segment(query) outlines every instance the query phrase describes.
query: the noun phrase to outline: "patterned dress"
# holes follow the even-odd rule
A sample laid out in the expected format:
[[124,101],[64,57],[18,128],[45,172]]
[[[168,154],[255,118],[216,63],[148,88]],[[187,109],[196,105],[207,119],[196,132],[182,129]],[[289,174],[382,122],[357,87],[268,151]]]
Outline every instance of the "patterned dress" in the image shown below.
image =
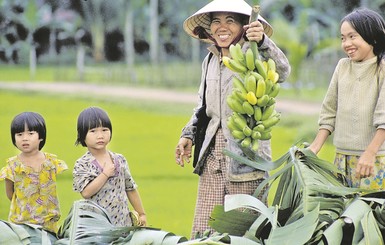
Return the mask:
[[8,159],[7,160],[7,165],[0,170],[0,180],[8,179],[14,182],[14,193],[12,197],[9,216],[8,218],[10,222],[21,224],[25,223],[41,225],[46,230],[57,233],[57,223],[61,216],[56,188],[56,176],[68,168],[64,161],[57,159],[56,155],[48,153],[45,153],[45,160],[40,171],[36,171],[32,168],[23,164],[17,155]]
[[[95,202],[106,210],[109,216],[111,223],[116,226],[132,226],[132,222],[129,215],[129,201],[126,192],[138,188],[130,173],[126,159],[123,155],[109,152],[115,166],[116,171],[115,176],[109,178],[102,188],[93,196],[89,199]],[[91,153],[89,151],[76,161],[73,172],[73,189],[77,192],[82,192],[89,183],[102,173],[103,169]]]

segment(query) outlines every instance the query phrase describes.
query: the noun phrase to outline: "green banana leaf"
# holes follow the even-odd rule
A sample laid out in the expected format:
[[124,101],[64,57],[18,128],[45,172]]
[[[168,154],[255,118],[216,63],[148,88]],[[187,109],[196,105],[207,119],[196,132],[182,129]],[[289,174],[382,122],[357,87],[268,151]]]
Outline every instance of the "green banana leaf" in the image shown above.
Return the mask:
[[[370,191],[357,188],[349,188],[345,186],[345,180],[342,173],[332,164],[319,158],[309,150],[294,146],[275,162],[271,162],[259,159],[254,162],[247,158],[225,151],[224,153],[240,162],[253,167],[267,171],[275,170],[274,174],[262,182],[253,195],[255,198],[265,186],[270,183],[274,183],[278,186],[271,206],[276,207],[281,210],[270,215],[278,215],[279,216],[275,219],[278,225],[273,227],[270,219],[264,222],[259,221],[258,225],[265,226],[265,228],[254,228],[254,230],[267,230],[266,227],[270,227],[270,235],[279,230],[292,230],[286,235],[293,235],[293,237],[307,237],[302,234],[296,234],[290,227],[309,215],[310,212],[317,212],[317,222],[312,233],[306,244],[323,244],[322,238],[331,242],[328,244],[340,244],[343,236],[343,229],[344,224],[342,215],[349,215],[349,206],[353,210],[352,201],[359,197],[367,195],[373,195],[374,191]],[[374,229],[375,236],[381,240],[385,225],[385,215],[382,214],[384,199],[384,195],[378,195],[376,199],[371,198],[370,202],[378,204],[376,210],[371,214],[364,212],[363,215],[357,217],[358,222],[363,222],[359,226],[355,225],[353,244],[358,244],[366,239],[364,230]],[[270,240],[259,237],[255,238],[270,244],[281,244],[278,239]],[[372,212],[372,208],[364,202],[364,206],[368,207],[368,211]],[[250,238],[250,233],[244,234]],[[367,210],[367,208],[363,208],[359,211]]]
[[22,245],[33,244],[50,245],[55,243],[57,239],[54,235],[42,229],[42,227],[37,225],[29,224],[16,224],[6,221],[0,220],[0,244],[5,245]]

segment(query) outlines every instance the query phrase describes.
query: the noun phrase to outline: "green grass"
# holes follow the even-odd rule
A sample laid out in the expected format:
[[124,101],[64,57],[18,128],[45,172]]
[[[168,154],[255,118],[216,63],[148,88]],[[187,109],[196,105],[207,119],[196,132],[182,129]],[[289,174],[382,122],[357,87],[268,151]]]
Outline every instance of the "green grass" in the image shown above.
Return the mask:
[[[43,150],[49,152],[54,153],[67,162],[69,169],[58,178],[58,189],[62,216],[61,223],[67,214],[73,202],[81,197],[72,190],[72,170],[75,160],[87,150],[80,146],[74,146],[76,135],[76,122],[79,112],[89,106],[99,106],[103,108],[109,113],[113,126],[113,137],[108,149],[123,154],[127,158],[131,171],[138,185],[147,214],[148,222],[150,226],[172,232],[178,235],[189,237],[194,213],[198,176],[192,174],[192,166],[181,168],[174,163],[174,150],[180,134],[181,129],[190,117],[193,105],[160,104],[142,101],[91,97],[55,96],[40,93],[10,92],[0,91],[0,137],[0,167],[4,167],[5,159],[18,153],[17,149],[12,145],[11,138],[9,134],[10,122],[15,115],[23,111],[36,111],[42,114],[46,120],[47,126],[47,142]],[[272,148],[274,160],[283,154],[298,140],[313,136],[316,132],[316,118],[312,117],[289,115],[283,115],[281,123],[273,130]],[[4,191],[4,181],[0,181],[0,219],[7,219],[9,204]],[[332,147],[328,146],[320,154],[328,159],[332,159]]]

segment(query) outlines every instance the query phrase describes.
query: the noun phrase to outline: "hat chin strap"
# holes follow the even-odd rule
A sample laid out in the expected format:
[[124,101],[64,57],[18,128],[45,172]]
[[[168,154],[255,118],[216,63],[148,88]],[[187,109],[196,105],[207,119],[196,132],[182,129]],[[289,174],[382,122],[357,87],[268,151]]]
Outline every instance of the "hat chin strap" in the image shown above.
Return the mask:
[[241,39],[241,37],[242,39],[245,33],[244,29],[243,31],[238,34],[238,36],[236,36],[236,37],[232,42],[227,48],[229,48],[231,45],[232,43],[234,45],[238,43]]

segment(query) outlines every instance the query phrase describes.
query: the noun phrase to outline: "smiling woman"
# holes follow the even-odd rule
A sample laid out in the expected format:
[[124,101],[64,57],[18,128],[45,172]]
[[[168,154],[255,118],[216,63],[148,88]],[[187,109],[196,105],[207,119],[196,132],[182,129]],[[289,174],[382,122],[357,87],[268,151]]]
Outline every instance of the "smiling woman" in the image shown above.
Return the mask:
[[[199,122],[204,116],[200,117],[202,110],[210,119],[204,134],[204,138],[201,148],[195,147],[194,151],[194,173],[199,174],[199,183],[194,222],[191,237],[202,234],[207,230],[215,231],[207,225],[209,218],[214,206],[223,204],[225,194],[252,194],[267,173],[250,167],[227,157],[222,152],[224,148],[241,155],[245,156],[243,149],[233,137],[226,123],[232,111],[224,101],[231,94],[233,86],[231,82],[238,74],[225,67],[222,61],[224,57],[230,56],[229,49],[232,44],[239,44],[243,52],[249,48],[252,42],[254,47],[258,46],[261,56],[267,60],[270,58],[275,61],[277,71],[280,75],[279,82],[284,82],[290,72],[290,66],[286,57],[270,38],[272,34],[272,27],[262,16],[248,24],[252,9],[244,0],[214,0],[186,19],[183,26],[186,32],[193,37],[212,44],[209,48],[209,52],[202,64],[202,73],[197,104],[193,114],[188,122],[183,128],[175,152],[175,159],[177,164],[183,167],[189,160],[192,154],[192,146],[201,138],[198,129]],[[259,140],[259,151],[255,154],[265,159],[271,159],[271,153],[270,140]],[[260,197],[262,200],[263,191]]]

